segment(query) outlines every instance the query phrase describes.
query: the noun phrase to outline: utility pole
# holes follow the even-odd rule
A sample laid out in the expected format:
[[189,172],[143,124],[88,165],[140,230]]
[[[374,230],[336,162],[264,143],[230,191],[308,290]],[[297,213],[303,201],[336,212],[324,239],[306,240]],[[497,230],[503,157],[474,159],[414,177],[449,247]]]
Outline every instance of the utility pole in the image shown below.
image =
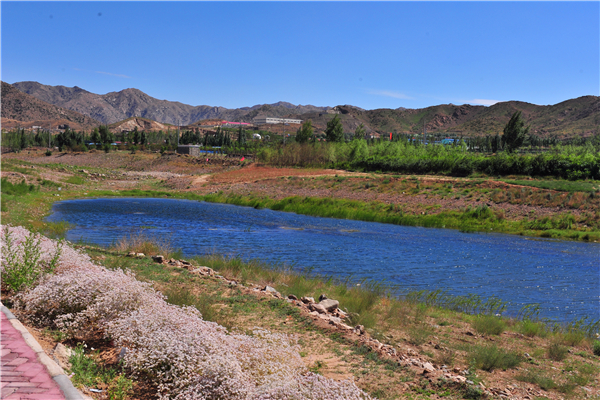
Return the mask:
[[423,130],[423,144],[426,145],[426,130],[425,119],[423,122],[424,127]]
[[180,121],[178,118],[177,138],[177,149],[178,151],[179,143],[180,125]]
[[49,128],[48,133],[49,136],[48,145],[49,150],[51,150],[51,124],[49,124]]

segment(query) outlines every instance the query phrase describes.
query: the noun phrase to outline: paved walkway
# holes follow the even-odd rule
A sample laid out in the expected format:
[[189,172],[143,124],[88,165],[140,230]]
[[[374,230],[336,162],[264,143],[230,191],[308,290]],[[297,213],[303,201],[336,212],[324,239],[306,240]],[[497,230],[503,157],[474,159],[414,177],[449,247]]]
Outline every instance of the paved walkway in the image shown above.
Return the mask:
[[44,365],[39,360],[36,352],[28,345],[20,332],[14,328],[4,313],[0,311],[0,347],[1,357],[0,386],[1,390],[0,399],[38,399],[43,400],[66,399],[56,382],[52,378]]

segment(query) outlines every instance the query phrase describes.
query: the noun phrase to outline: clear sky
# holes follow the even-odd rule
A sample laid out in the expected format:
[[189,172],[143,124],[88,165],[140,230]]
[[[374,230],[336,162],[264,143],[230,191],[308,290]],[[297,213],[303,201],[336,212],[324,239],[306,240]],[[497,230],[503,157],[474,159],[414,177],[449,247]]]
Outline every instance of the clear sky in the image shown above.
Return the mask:
[[1,79],[6,82],[35,81],[50,85],[77,86],[98,94],[135,87],[153,97],[195,105],[221,106],[231,108],[286,101],[296,104],[326,106],[349,104],[365,108],[420,108],[443,103],[488,105],[498,101],[519,100],[541,105],[552,104],[585,95],[600,95],[600,2],[190,2],[1,2]]

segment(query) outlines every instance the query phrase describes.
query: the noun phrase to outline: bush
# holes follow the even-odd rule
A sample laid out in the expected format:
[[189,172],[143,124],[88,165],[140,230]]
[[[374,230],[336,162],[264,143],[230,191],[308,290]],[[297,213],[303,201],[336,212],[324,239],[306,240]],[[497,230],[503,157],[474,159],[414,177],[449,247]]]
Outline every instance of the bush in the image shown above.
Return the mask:
[[528,337],[533,337],[537,336],[544,337],[546,334],[546,329],[544,325],[539,322],[535,322],[527,319],[522,321],[519,328],[520,333]]
[[58,242],[55,248],[50,240],[26,231],[22,228],[10,228],[6,226],[2,229],[1,245],[2,249],[1,269],[2,273],[2,284],[15,292],[22,290],[33,285],[43,274],[54,272],[58,263],[62,249],[62,243]]
[[50,156],[52,155],[52,151],[50,150],[48,150],[45,152],[45,156]]
[[566,347],[555,341],[548,346],[547,351],[547,355],[549,359],[556,361],[561,361],[565,359],[567,354],[568,350]]
[[522,360],[520,356],[513,352],[507,351],[504,349],[500,349],[494,345],[489,346],[475,346],[471,351],[470,355],[476,367],[485,371],[490,372],[496,369],[500,369],[504,370],[518,366]]
[[9,181],[5,178],[2,178],[0,182],[0,190],[2,194],[19,196],[24,195],[28,193],[37,191],[38,189],[34,184],[27,185],[24,179],[19,183],[14,184]]
[[498,317],[491,315],[478,315],[472,323],[473,328],[479,333],[489,335],[500,335],[506,329],[506,325],[502,319]]
[[600,356],[600,341],[596,340],[595,340],[593,344],[593,354],[597,356]]

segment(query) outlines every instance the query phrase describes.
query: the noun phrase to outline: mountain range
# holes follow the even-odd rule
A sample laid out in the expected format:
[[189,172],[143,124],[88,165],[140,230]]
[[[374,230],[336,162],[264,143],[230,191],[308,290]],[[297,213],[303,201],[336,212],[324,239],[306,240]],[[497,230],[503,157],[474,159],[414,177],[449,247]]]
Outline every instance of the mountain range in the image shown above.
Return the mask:
[[[156,99],[137,89],[127,89],[102,95],[92,93],[78,87],[53,86],[32,82],[18,82],[13,84],[14,88],[10,89],[8,84],[2,83],[2,118],[33,120],[32,115],[40,115],[40,103],[33,102],[32,97],[55,107],[52,112],[63,115],[70,110],[86,116],[88,123],[98,122],[112,124],[135,117],[151,120],[164,124],[190,125],[200,120],[211,119],[251,122],[256,116],[293,117],[305,120],[311,119],[317,132],[323,131],[334,113],[339,114],[345,131],[352,132],[362,123],[368,132],[387,132],[420,133],[425,128],[429,132],[435,132],[471,136],[501,133],[504,126],[515,111],[521,111],[526,123],[531,127],[530,132],[542,136],[555,136],[560,137],[583,136],[600,133],[600,96],[584,96],[552,105],[543,106],[517,101],[500,102],[490,106],[482,106],[443,104],[420,109],[410,109],[406,108],[365,110],[351,105],[341,105],[334,107],[323,107],[295,105],[285,102],[232,109],[204,105],[192,106],[177,102]],[[35,105],[25,109],[31,112],[25,116],[23,106],[20,112],[14,111],[9,103],[5,104],[5,89],[11,98],[15,96],[14,87],[23,93]],[[73,118],[83,122],[82,117]]]

